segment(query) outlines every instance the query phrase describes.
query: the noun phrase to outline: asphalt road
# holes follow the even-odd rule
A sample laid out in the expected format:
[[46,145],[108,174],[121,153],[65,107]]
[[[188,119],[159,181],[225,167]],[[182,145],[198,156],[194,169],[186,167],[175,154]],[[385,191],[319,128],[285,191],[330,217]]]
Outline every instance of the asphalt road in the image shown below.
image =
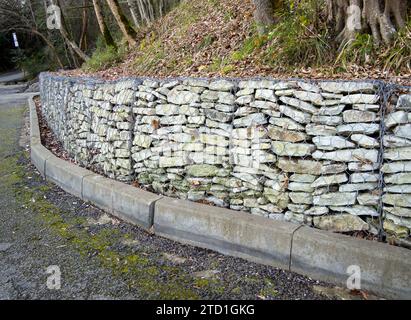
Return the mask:
[[18,82],[24,80],[25,76],[24,72],[14,71],[11,72],[0,74],[0,84],[4,83],[13,82]]
[[324,299],[336,295],[331,286],[287,271],[251,263],[241,259],[221,255],[212,251],[187,246],[149,234],[135,226],[119,221],[87,203],[66,193],[57,187],[44,181],[30,163],[27,142],[27,110],[23,103],[28,96],[10,92],[14,89],[0,87],[0,299],[220,299]]

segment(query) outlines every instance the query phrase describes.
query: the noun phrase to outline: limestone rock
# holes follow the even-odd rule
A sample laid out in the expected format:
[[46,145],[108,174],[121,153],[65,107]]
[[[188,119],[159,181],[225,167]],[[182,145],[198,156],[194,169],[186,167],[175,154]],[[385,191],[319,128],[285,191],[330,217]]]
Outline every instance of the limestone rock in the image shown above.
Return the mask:
[[384,206],[384,210],[392,214],[393,215],[400,217],[404,217],[411,218],[411,209],[397,206],[392,207]]
[[369,206],[378,206],[380,197],[377,195],[370,193],[362,193],[357,196],[357,200],[360,205]]
[[265,100],[275,102],[277,102],[277,99],[275,95],[274,94],[273,90],[263,89],[257,89],[255,93],[255,99],[260,100]]
[[391,194],[387,193],[383,195],[383,203],[395,206],[411,208],[411,194]]
[[379,131],[380,128],[378,124],[372,123],[356,123],[352,124],[344,124],[337,127],[337,132],[341,134],[351,134],[349,135],[356,133],[368,134],[372,134]]
[[327,207],[321,207],[316,206],[312,207],[306,211],[305,210],[304,214],[309,215],[316,216],[325,215],[329,213],[329,208]]
[[386,219],[392,220],[395,224],[406,227],[409,229],[411,229],[411,218],[401,217],[396,216],[391,214],[387,212],[386,213]]
[[293,108],[284,105],[280,105],[280,112],[299,123],[308,124],[311,120],[311,114],[297,110]]
[[221,91],[230,91],[234,89],[235,88],[235,84],[233,82],[226,80],[215,80],[217,81],[213,81],[209,84],[209,88],[210,90]]
[[291,200],[294,204],[312,204],[313,202],[313,198],[311,194],[312,193],[300,192],[291,192],[290,191],[289,196]]
[[401,125],[395,128],[394,130],[394,134],[399,137],[404,138],[411,139],[411,124],[404,124],[406,125]]
[[331,136],[336,134],[337,133],[337,129],[335,127],[323,125],[307,124],[306,129],[307,134],[315,136]]
[[282,170],[286,172],[290,172],[302,174],[306,174],[319,175],[321,174],[322,167],[322,163],[317,161],[307,160],[303,160],[297,159],[299,160],[292,159],[280,158],[277,163],[277,166]]
[[411,184],[411,172],[406,172],[404,173],[399,173],[391,175],[386,175],[384,178],[385,183],[388,184]]
[[386,219],[385,219],[383,223],[383,227],[386,232],[390,234],[394,234],[396,237],[401,238],[407,238],[409,234],[410,230],[406,227],[399,225],[395,224],[392,220]]
[[320,92],[320,88],[316,85],[317,84],[311,83],[306,82],[301,81],[297,82],[297,84],[302,90],[311,92],[318,93]]
[[305,129],[304,126],[291,119],[287,118],[280,118],[272,117],[269,119],[269,123],[281,128],[289,130],[302,131],[306,130]]
[[411,146],[411,140],[410,140],[403,138],[398,137],[394,135],[384,135],[383,139],[383,143],[385,147],[389,148],[398,147],[406,147]]
[[354,134],[350,136],[351,140],[356,142],[359,146],[363,147],[372,148],[380,146],[377,140],[377,139],[370,137],[366,135],[360,134]]
[[355,144],[349,141],[344,138],[336,136],[317,136],[313,138],[314,145],[315,144],[318,149],[332,151],[330,150],[341,149],[351,148],[355,147]]
[[394,161],[407,160],[411,160],[411,147],[406,147],[402,148],[396,148],[386,149],[384,155],[384,159],[386,159]]
[[276,155],[283,156],[293,156],[300,157],[304,156],[309,155],[315,150],[315,146],[310,144],[296,143],[291,143],[279,141],[273,141],[272,144],[272,150]]
[[261,113],[256,113],[245,117],[236,119],[233,122],[234,126],[237,127],[249,127],[253,125],[267,124],[267,120],[265,114]]
[[301,132],[288,130],[277,127],[272,126],[268,126],[268,136],[273,140],[279,140],[289,142],[298,142],[306,140],[307,138],[306,134]]
[[378,102],[379,101],[379,97],[378,95],[366,94],[351,94],[353,95],[348,95],[343,97],[340,102],[342,104],[373,104]]
[[320,83],[320,87],[325,91],[333,93],[346,93],[367,92],[373,92],[375,89],[375,85],[371,83],[359,82],[341,82],[332,81],[328,82],[324,82]]
[[401,185],[389,185],[384,188],[385,193],[386,192],[397,193],[402,193],[400,194],[407,193],[411,193],[411,184],[403,184]]
[[369,216],[378,217],[379,215],[378,213],[374,208],[367,206],[353,205],[355,206],[347,207],[342,207],[330,206],[330,209],[334,211],[341,212],[345,212],[355,216]]
[[340,192],[345,192],[370,191],[375,190],[378,186],[378,184],[376,183],[359,183],[357,184],[345,184],[340,186],[339,189]]
[[188,91],[179,91],[175,89],[174,89],[169,92],[169,93],[167,97],[169,103],[180,105],[184,105],[189,104],[196,103],[200,101],[200,99],[199,94]]
[[318,159],[322,159],[335,161],[340,162],[363,161],[378,162],[378,151],[370,149],[363,149],[359,148],[357,149],[349,149],[333,151],[329,152],[325,152],[317,150],[312,154],[313,158]]
[[403,111],[396,111],[398,112],[389,113],[385,118],[385,124],[386,128],[390,128],[396,125],[401,124],[407,124],[408,122],[408,113]]
[[339,192],[335,193],[331,193],[323,194],[318,196],[314,196],[313,200],[313,204],[319,206],[344,206],[351,205],[355,204],[356,198],[356,193],[354,192]]
[[305,91],[294,91],[294,96],[298,99],[305,101],[310,102],[317,105],[320,105],[323,101],[324,100],[322,95],[318,93],[309,92]]
[[311,185],[314,189],[315,188],[332,185],[336,184],[340,184],[348,181],[348,178],[346,174],[342,174],[326,176],[322,176],[316,179]]
[[376,122],[377,120],[377,114],[373,112],[367,111],[352,110],[348,110],[343,112],[343,118],[345,123],[359,123]]
[[374,182],[378,182],[379,178],[379,175],[376,173],[369,173],[363,172],[365,173],[355,173],[351,174],[350,178],[350,182],[353,183],[363,183]]
[[322,125],[335,126],[340,125],[343,121],[342,117],[338,116],[332,116],[314,115],[311,120],[313,121],[311,122],[322,124]]
[[310,193],[314,191],[314,189],[309,183],[291,182],[288,185],[288,189],[291,191],[299,192],[298,191]]
[[210,145],[215,145],[223,147],[225,147],[229,145],[229,140],[222,136],[209,134],[201,134],[200,137],[200,141],[203,143]]
[[134,136],[133,145],[138,146],[144,148],[149,148],[153,140],[154,139],[149,136],[148,136],[141,134],[137,134]]
[[275,102],[265,101],[259,101],[257,100],[250,103],[250,106],[253,108],[261,109],[278,110],[279,108],[278,104],[274,103]]
[[114,100],[115,104],[124,105],[131,105],[135,100],[136,93],[132,90],[123,90],[118,94],[116,95]]
[[288,105],[292,106],[304,112],[307,112],[312,114],[316,114],[318,113],[318,109],[309,103],[293,98],[291,98],[283,96],[284,97],[280,97],[280,100],[284,103]]
[[411,94],[406,94],[408,95],[401,95],[398,100],[397,104],[396,109],[409,110],[411,110]]
[[340,115],[343,111],[345,109],[345,105],[337,105],[335,106],[327,106],[321,107],[318,113],[318,115],[322,115],[333,116]]
[[294,173],[296,174],[292,174],[289,179],[290,181],[304,183],[311,183],[315,181],[317,177],[313,175],[307,174],[300,174]]
[[314,226],[320,229],[337,232],[361,231],[368,230],[369,226],[367,223],[357,216],[354,216],[350,214],[339,214],[337,215],[333,215],[314,217],[313,222]]
[[219,171],[219,168],[215,166],[207,164],[202,164],[198,165],[192,165],[187,167],[186,169],[187,175],[197,177],[212,177],[216,176]]
[[246,105],[252,103],[254,101],[254,97],[251,95],[245,95],[238,97],[235,101],[236,104],[242,105]]

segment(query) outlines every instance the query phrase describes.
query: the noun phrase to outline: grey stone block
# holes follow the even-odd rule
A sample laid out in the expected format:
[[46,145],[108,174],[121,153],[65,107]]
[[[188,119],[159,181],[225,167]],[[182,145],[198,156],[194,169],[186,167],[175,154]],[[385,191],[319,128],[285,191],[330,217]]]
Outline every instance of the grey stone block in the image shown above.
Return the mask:
[[120,218],[148,229],[153,225],[154,205],[156,201],[162,198],[162,196],[139,189],[130,185],[113,181],[112,199],[113,207],[113,214]]
[[31,161],[33,164],[39,171],[42,176],[45,177],[45,166],[46,160],[53,156],[53,154],[47,149],[43,146],[41,145],[40,140],[39,138],[31,138],[31,154],[30,152]]
[[361,288],[391,298],[411,298],[411,252],[405,249],[367,240],[363,240],[343,235],[328,232],[307,227],[302,227],[295,232],[293,239],[291,259],[291,271],[306,275],[324,281],[336,282],[345,287],[349,276],[347,268],[353,265],[359,266],[361,271]]
[[113,190],[113,183],[114,181],[96,174],[87,176],[83,178],[82,192],[82,196],[83,200],[88,201],[94,204],[100,208],[112,214],[113,212],[112,194]]
[[39,129],[38,118],[35,105],[33,99],[34,98],[29,98],[28,101],[29,110],[30,114],[30,137],[36,137],[40,138],[40,131]]
[[155,203],[154,228],[155,233],[177,241],[210,249],[226,254],[244,258],[256,262],[288,269],[290,255],[292,234],[300,226],[290,223],[271,220],[241,212],[175,199],[165,197]]
[[46,180],[52,181],[58,185],[64,190],[78,197],[82,197],[82,184],[83,178],[92,174],[92,172],[83,168],[79,167],[64,160],[58,158],[54,156],[50,156],[46,161],[45,166],[45,172]]

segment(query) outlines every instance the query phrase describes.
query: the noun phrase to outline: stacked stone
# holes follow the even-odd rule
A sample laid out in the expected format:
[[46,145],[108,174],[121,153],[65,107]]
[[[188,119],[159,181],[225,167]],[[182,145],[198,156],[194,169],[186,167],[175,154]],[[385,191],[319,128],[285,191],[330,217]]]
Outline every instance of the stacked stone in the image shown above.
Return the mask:
[[213,182],[213,178],[229,175],[223,167],[229,165],[228,152],[229,135],[232,127],[229,123],[232,119],[234,97],[230,92],[234,87],[233,83],[227,81],[210,83],[206,80],[196,79],[189,79],[182,81],[167,81],[159,83],[147,80],[142,84],[147,86],[151,85],[151,91],[144,91],[151,94],[149,103],[140,100],[136,103],[144,105],[134,108],[134,112],[142,114],[136,118],[134,145],[132,152],[139,183],[151,184],[152,188],[158,192],[169,195],[194,200],[205,200],[223,206],[227,205],[226,199],[228,194],[223,186]]
[[[85,165],[112,178],[124,181],[136,180],[139,184],[165,195],[209,203],[274,219],[287,220],[339,231],[372,230],[373,218],[378,216],[382,191],[387,229],[395,227],[398,234],[408,234],[410,226],[409,183],[407,173],[411,174],[410,143],[410,94],[401,96],[382,123],[378,87],[371,82],[322,82],[255,80],[170,79],[166,80],[134,79],[113,82],[74,80],[50,76],[41,76],[41,85],[44,113],[51,128],[73,157]],[[380,130],[384,125],[388,129],[383,141],[385,150],[381,150]],[[382,172],[385,179],[385,189],[382,190]]]
[[93,167],[105,173],[108,177],[117,179],[121,181],[129,181],[133,179],[134,173],[132,166],[131,153],[134,120],[132,112],[132,106],[136,99],[136,92],[139,82],[131,80],[102,86],[94,91],[91,112],[91,129],[87,138],[87,146],[89,151],[90,163]]
[[249,80],[251,81],[239,81],[239,89],[236,93],[236,103],[238,107],[234,115],[233,124],[234,128],[231,134],[230,160],[233,164],[230,182],[230,205],[232,209],[249,211],[254,214],[266,217],[277,218],[288,205],[288,194],[283,187],[286,176],[275,167],[276,157],[272,151],[272,141],[270,137],[270,126],[266,127],[272,117],[280,117],[279,107],[274,91],[276,87],[289,86],[293,83],[275,83],[271,81]]
[[79,84],[70,88],[71,93],[68,97],[68,101],[64,105],[68,107],[65,112],[66,116],[66,122],[64,122],[66,129],[66,136],[64,140],[65,148],[78,164],[88,165],[89,161],[89,154],[87,144],[87,140],[91,126],[91,108],[93,104],[93,99],[92,101],[94,87],[93,85]]
[[50,128],[63,145],[66,150],[69,150],[70,146],[69,139],[67,132],[68,128],[66,124],[67,122],[67,110],[69,109],[67,101],[69,100],[73,90],[71,89],[69,85],[60,79],[56,80],[49,78],[41,79],[41,95],[43,100],[49,103],[43,103],[42,110],[43,108],[43,113],[48,123]]
[[410,234],[411,226],[411,90],[409,94],[399,95],[397,103],[388,108],[385,120],[385,125],[386,131],[383,139],[384,149],[384,164],[381,171],[384,173],[384,181],[385,185],[383,198],[385,218],[384,227],[386,231],[399,237],[406,237]]
[[[377,210],[379,195],[377,190],[379,177],[378,148],[379,121],[378,116],[379,108],[375,85],[371,83],[339,82],[321,82],[317,84],[298,82],[298,89],[293,91],[292,95],[280,97],[284,114],[290,116],[299,124],[305,126],[305,143],[280,144],[277,154],[283,156],[278,162],[278,168],[290,174],[288,187],[291,203],[286,214],[286,219],[312,224],[320,228],[344,231],[369,229],[369,225],[360,218],[379,216]],[[295,155],[304,159],[296,159]],[[295,158],[288,160],[286,156]]]
[[[167,110],[167,96],[164,94],[169,92],[170,88],[176,85],[176,81],[161,86],[158,81],[146,80],[138,87],[137,100],[134,104],[133,111],[135,118],[133,145],[131,150],[132,154],[134,170],[137,176],[137,181],[143,185],[150,185],[157,193],[164,193],[168,188],[166,173],[164,169],[159,166],[161,150],[162,146],[168,147],[168,144],[163,142],[157,131],[160,126],[160,117],[156,112],[161,110],[163,105]],[[174,130],[180,131],[181,127],[175,126]],[[169,135],[163,134],[166,140]],[[170,111],[172,114],[171,106]]]

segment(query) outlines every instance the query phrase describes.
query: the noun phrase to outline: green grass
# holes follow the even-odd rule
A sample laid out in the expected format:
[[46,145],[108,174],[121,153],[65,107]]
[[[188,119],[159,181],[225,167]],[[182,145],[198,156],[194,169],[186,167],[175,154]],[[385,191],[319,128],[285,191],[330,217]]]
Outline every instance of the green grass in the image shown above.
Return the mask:
[[400,30],[395,39],[392,45],[385,50],[381,56],[383,60],[384,65],[384,69],[388,71],[395,71],[399,72],[402,68],[406,67],[411,72],[411,18],[404,28]]
[[84,63],[82,67],[84,70],[93,72],[96,71],[104,70],[113,66],[123,61],[127,53],[127,49],[125,44],[120,44],[117,49],[111,46],[106,46],[100,37],[97,43],[97,47],[90,59]]

